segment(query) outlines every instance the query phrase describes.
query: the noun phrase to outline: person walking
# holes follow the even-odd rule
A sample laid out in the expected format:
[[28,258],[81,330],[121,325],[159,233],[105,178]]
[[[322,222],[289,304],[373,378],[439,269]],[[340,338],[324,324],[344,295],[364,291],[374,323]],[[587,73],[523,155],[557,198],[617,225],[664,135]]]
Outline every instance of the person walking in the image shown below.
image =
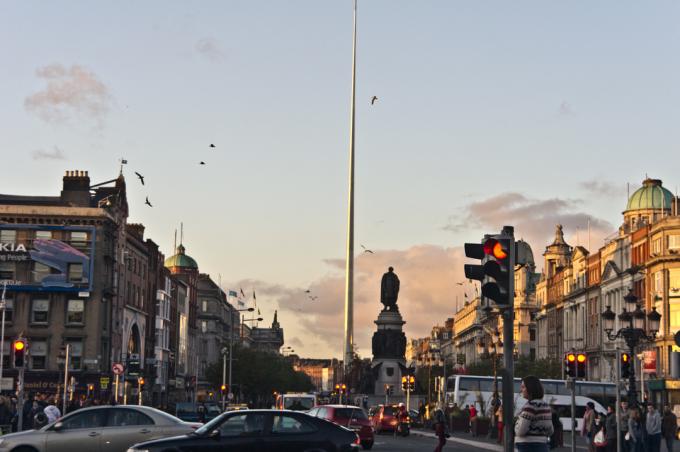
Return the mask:
[[553,433],[550,439],[550,449],[558,448],[559,447],[563,447],[563,427],[559,415],[555,406],[551,406],[551,412],[553,428]]
[[595,421],[595,434],[593,438],[593,444],[596,452],[606,452],[608,449],[607,433],[606,424],[606,417],[603,415],[597,415]]
[[595,420],[596,416],[594,404],[593,402],[588,402],[586,406],[586,410],[584,414],[583,423],[581,431],[581,435],[585,438],[587,443],[589,452],[595,452],[593,443],[593,439],[595,432],[594,425],[595,427]]
[[55,422],[57,420],[61,417],[61,413],[59,409],[56,405],[56,400],[52,397],[47,400],[47,405],[44,410],[44,414],[45,414],[49,423]]
[[520,387],[521,396],[528,401],[522,409],[515,424],[515,443],[519,452],[548,452],[548,441],[553,432],[552,417],[551,410],[548,404],[543,401],[544,391],[540,381],[536,376],[527,376],[522,379]]
[[446,423],[443,411],[439,408],[437,408],[434,413],[434,421],[435,433],[437,437],[438,441],[437,446],[434,452],[442,452],[444,445],[445,445],[448,434],[446,430]]
[[619,425],[620,435],[618,439],[621,445],[621,452],[628,452],[628,447],[629,443],[626,438],[628,431],[628,425],[629,415],[628,404],[626,401],[622,401],[620,407],[619,419],[620,419]]
[[661,416],[652,403],[648,403],[647,408],[647,415],[645,425],[647,436],[646,445],[647,443],[647,452],[660,452],[661,436],[661,426],[662,428]]
[[503,433],[504,429],[503,418],[503,409],[502,404],[503,403],[499,402],[498,407],[496,411],[497,429],[498,429],[497,442],[500,444],[504,443],[503,442]]
[[662,437],[664,438],[667,450],[667,452],[673,452],[673,444],[676,436],[677,430],[677,419],[676,415],[672,412],[669,406],[666,406],[664,412],[662,419]]
[[628,430],[628,450],[631,452],[644,452],[643,430],[644,430],[639,409],[636,406],[629,411]]
[[605,420],[605,424],[606,440],[607,444],[606,451],[609,452],[617,452],[617,423],[615,410],[610,404],[607,408],[607,415]]

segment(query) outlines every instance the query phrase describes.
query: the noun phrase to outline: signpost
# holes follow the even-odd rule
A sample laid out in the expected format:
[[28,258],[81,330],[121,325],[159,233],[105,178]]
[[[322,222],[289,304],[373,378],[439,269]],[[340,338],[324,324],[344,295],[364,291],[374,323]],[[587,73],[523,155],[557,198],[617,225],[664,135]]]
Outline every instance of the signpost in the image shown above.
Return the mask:
[[114,381],[115,389],[115,394],[114,398],[115,402],[118,402],[119,390],[119,381],[120,375],[124,373],[125,368],[123,364],[119,363],[113,363],[112,368],[112,372],[114,373],[115,377],[115,383]]

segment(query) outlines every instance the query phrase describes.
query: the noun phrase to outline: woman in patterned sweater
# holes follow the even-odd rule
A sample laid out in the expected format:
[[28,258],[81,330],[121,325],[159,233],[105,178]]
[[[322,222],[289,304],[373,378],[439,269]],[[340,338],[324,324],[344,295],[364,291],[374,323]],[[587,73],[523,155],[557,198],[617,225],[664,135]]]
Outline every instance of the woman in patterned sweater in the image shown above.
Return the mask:
[[543,400],[544,392],[540,380],[534,376],[528,376],[523,378],[520,390],[522,396],[528,401],[521,410],[515,425],[515,443],[519,452],[548,452],[548,441],[553,432],[551,407]]

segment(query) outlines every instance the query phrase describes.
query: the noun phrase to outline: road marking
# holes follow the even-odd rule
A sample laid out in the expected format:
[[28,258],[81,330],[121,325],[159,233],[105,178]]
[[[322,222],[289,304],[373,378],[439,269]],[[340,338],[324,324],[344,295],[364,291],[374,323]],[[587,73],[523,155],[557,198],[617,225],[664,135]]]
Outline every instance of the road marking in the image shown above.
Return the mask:
[[[456,437],[452,436],[446,439],[449,441],[456,442],[467,445],[496,452],[503,452],[503,447],[499,445],[485,443],[477,441],[463,439]],[[423,436],[434,438],[436,439],[437,437],[434,433],[424,432],[419,431],[413,433]]]

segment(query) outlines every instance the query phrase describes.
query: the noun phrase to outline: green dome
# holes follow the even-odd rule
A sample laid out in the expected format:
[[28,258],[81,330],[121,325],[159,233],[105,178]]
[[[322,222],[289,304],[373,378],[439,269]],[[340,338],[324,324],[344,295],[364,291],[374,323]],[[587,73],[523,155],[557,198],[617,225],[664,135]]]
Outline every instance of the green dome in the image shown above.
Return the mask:
[[643,187],[635,191],[628,201],[626,211],[652,209],[666,209],[670,210],[672,205],[673,195],[671,192],[662,186],[662,181],[657,179],[647,179],[643,181]]
[[198,266],[195,260],[189,256],[185,254],[185,248],[181,243],[177,248],[177,253],[164,261],[164,265],[166,268],[177,267],[191,268],[198,269]]

